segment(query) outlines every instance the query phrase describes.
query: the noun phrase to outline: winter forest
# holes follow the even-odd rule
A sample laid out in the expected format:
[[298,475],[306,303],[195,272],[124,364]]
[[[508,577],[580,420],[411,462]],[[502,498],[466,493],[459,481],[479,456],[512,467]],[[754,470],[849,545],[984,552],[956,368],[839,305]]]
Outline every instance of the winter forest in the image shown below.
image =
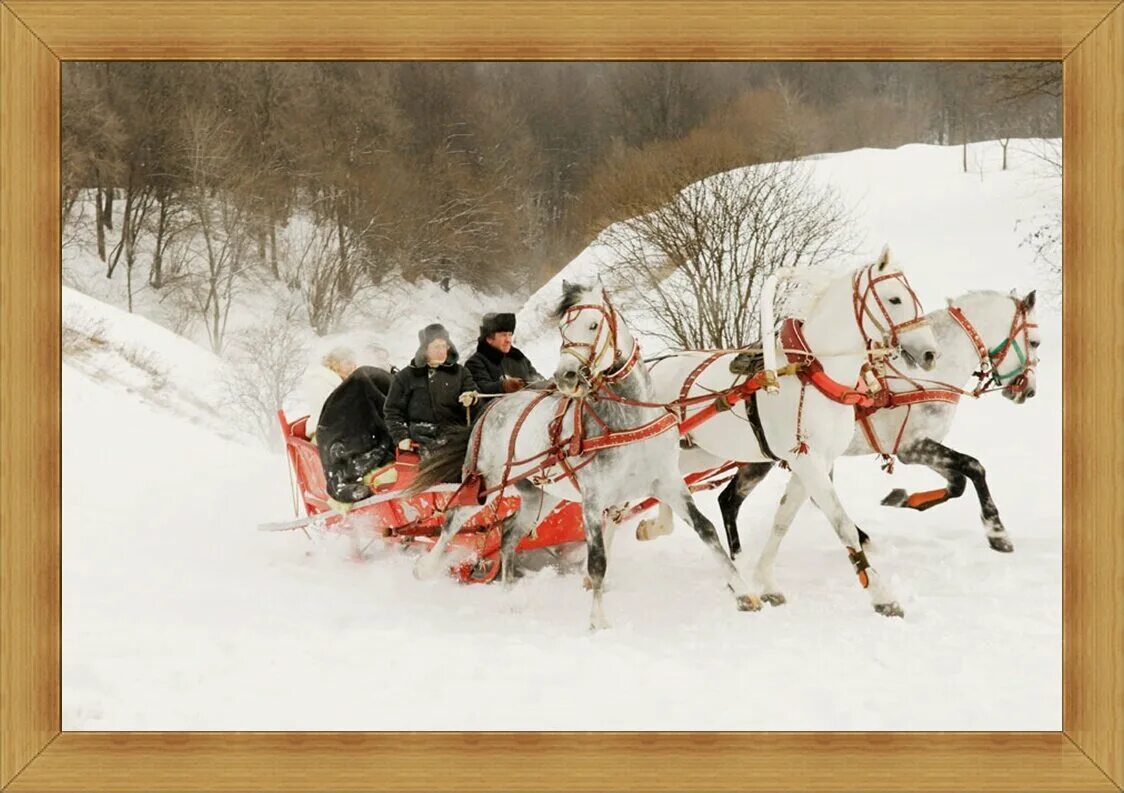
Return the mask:
[[[1060,137],[1060,69],[1057,64],[855,63],[541,63],[158,63],[99,62],[64,65],[62,123],[64,245],[90,236],[107,278],[123,280],[130,309],[142,291],[166,305],[180,327],[198,323],[215,352],[224,349],[231,298],[259,282],[278,282],[295,296],[303,320],[319,335],[339,330],[351,304],[389,277],[506,292],[528,292],[549,278],[611,223],[658,207],[691,182],[735,167],[866,147],[894,147],[908,143],[962,144],[979,140]],[[297,239],[285,233],[295,218],[303,222]]]

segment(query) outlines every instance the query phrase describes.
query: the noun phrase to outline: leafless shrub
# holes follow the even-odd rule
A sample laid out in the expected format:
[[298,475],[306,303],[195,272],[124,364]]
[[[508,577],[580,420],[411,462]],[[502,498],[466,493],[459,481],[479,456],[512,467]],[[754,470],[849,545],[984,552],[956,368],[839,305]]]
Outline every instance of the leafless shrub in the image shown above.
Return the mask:
[[833,190],[815,185],[808,170],[799,163],[777,163],[724,172],[684,189],[661,207],[611,227],[602,240],[616,253],[616,263],[609,269],[614,282],[632,284],[630,303],[653,320],[658,336],[670,346],[685,348],[725,348],[742,346],[757,338],[759,290],[766,276],[786,267],[815,266],[851,250],[847,213]]
[[273,447],[279,442],[276,421],[276,412],[296,386],[305,369],[307,350],[301,342],[294,316],[295,312],[290,309],[280,314],[267,326],[253,327],[234,335],[226,357],[230,365],[224,378],[224,384],[228,403],[235,418],[247,429],[257,433]]

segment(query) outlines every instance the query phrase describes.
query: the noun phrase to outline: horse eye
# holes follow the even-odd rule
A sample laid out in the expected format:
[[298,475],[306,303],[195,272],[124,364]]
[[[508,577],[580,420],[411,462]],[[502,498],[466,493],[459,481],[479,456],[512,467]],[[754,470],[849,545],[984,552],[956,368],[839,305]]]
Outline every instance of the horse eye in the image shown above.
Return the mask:
[[1030,343],[1030,347],[1034,349],[1036,349],[1040,346],[1040,342],[1038,341],[1031,341]]
[[902,299],[898,297],[891,297],[888,302],[893,305],[901,305]]
[[594,322],[590,324],[589,330],[593,331],[597,329],[598,325],[598,322]]

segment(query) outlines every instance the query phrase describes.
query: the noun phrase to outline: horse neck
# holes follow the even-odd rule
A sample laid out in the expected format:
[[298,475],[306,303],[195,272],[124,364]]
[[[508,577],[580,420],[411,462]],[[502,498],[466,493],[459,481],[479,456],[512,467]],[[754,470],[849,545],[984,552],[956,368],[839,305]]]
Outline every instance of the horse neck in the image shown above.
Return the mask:
[[[946,310],[938,310],[927,315],[933,333],[941,353],[934,368],[928,371],[909,363],[903,358],[896,359],[893,365],[904,374],[921,382],[935,381],[956,386],[964,386],[979,367],[979,357],[975,346],[961,327]],[[890,379],[890,391],[912,391],[915,387],[908,383]]]
[[843,383],[852,383],[857,380],[862,364],[866,359],[864,338],[855,318],[851,280],[849,276],[836,280],[828,286],[813,307],[803,325],[803,332],[808,345],[830,377]]
[[[630,428],[659,416],[660,409],[635,406],[607,400],[599,400],[596,409],[601,418],[612,428]],[[626,376],[620,380],[606,385],[617,396],[627,400],[650,403],[655,401],[649,371],[641,356]],[[632,336],[625,329],[618,337],[618,343],[626,343],[628,347],[622,347],[622,354],[626,356],[631,353],[633,342]]]

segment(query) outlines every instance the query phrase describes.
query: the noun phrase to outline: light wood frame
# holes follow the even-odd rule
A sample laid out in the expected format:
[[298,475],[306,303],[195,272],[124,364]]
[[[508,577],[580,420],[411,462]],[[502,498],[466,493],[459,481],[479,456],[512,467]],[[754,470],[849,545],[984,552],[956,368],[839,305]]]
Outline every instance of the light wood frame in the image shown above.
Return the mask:
[[[0,786],[14,791],[139,790],[683,790],[998,790],[1115,791],[1124,781],[1124,381],[1124,12],[1117,0],[789,0],[785,2],[632,0],[364,2],[196,2],[189,0],[0,0],[0,741]],[[59,94],[60,59],[910,59],[1051,60],[1064,62],[1064,604],[1064,730],[1056,733],[818,734],[190,734],[61,732]]]

